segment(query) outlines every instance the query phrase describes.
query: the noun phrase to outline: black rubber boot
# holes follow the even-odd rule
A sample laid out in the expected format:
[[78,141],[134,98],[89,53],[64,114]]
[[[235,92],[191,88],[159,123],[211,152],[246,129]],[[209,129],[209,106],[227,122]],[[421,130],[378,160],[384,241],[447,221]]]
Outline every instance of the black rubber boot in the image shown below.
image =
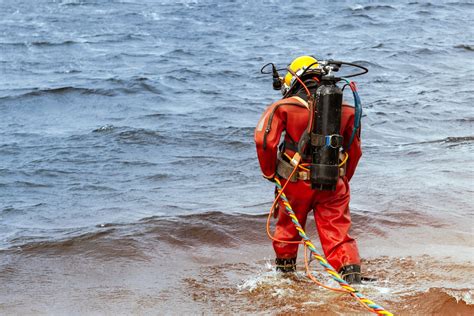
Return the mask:
[[341,276],[347,283],[352,284],[361,284],[361,269],[360,265],[348,265],[343,267],[342,267],[339,272]]
[[294,272],[296,271],[296,258],[283,259],[281,258],[276,258],[275,261],[276,267],[276,271],[285,273]]

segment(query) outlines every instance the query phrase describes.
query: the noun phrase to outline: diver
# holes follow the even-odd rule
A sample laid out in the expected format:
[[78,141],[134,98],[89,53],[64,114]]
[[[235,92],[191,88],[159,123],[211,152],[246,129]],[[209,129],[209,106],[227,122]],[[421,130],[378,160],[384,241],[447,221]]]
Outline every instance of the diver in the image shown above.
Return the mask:
[[[361,156],[360,129],[355,120],[355,108],[343,101],[341,90],[339,105],[340,112],[335,115],[338,123],[336,135],[315,135],[320,137],[309,141],[310,145],[322,145],[314,148],[335,148],[337,160],[332,169],[313,169],[310,164],[314,162],[315,154],[311,152],[311,146],[302,147],[302,136],[308,128],[309,121],[314,119],[310,113],[316,113],[314,117],[319,116],[315,124],[329,125],[333,123],[324,121],[327,117],[311,110],[311,102],[316,102],[317,92],[322,80],[321,66],[317,60],[310,56],[300,56],[292,61],[284,78],[280,78],[282,88],[283,98],[269,106],[262,115],[255,130],[255,139],[259,163],[264,177],[271,181],[278,176],[283,186],[288,180],[285,193],[300,223],[304,229],[308,214],[312,211],[323,250],[327,260],[346,281],[353,284],[361,283],[361,272],[359,252],[355,239],[350,236],[351,220],[349,208],[350,194],[349,184]],[[298,243],[286,243],[273,241],[273,247],[276,254],[276,270],[284,273],[296,271],[296,260],[298,249]],[[283,241],[300,241],[301,237],[287,214],[282,200],[280,199],[273,215],[277,218],[274,238]],[[298,169],[289,180],[293,167],[291,161],[296,153],[301,154],[301,160],[311,167]],[[317,170],[315,177],[325,174],[332,174],[333,182],[314,183],[312,175],[313,170]],[[276,69],[272,63],[274,75],[274,89],[278,84],[278,76],[275,76]],[[325,140],[330,143],[324,145]]]

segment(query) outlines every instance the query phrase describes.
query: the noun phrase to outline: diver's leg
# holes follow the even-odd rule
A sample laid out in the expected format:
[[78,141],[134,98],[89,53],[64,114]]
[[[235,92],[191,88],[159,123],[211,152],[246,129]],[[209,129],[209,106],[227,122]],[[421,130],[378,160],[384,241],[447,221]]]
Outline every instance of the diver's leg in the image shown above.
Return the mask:
[[316,201],[314,214],[317,228],[323,250],[328,261],[336,270],[343,274],[347,282],[354,283],[360,283],[360,260],[358,248],[355,239],[350,236],[349,232],[351,225],[351,220],[349,208],[350,194],[349,184],[346,178],[339,178],[335,191],[317,191],[316,196]]
[[[300,224],[304,228],[306,221],[307,215],[311,207],[311,191],[307,184],[302,181],[290,182],[285,189],[285,194]],[[288,214],[286,208],[281,198],[280,199],[278,209],[278,219],[276,225],[274,236],[277,239],[284,241],[299,241],[301,238],[291,218]],[[273,245],[276,255],[276,262],[277,270],[285,272],[294,271],[296,267],[296,260],[298,249],[298,244],[290,244],[282,242],[273,241]],[[282,186],[285,183],[283,179]]]

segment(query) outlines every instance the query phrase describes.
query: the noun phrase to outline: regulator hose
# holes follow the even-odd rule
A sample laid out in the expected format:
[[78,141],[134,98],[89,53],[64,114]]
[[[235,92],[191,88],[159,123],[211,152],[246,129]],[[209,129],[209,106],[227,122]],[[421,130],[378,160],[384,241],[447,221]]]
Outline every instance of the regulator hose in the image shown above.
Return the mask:
[[352,92],[354,100],[355,113],[354,120],[354,125],[351,136],[347,145],[344,149],[347,151],[350,147],[354,139],[357,132],[361,125],[362,111],[362,107],[359,95],[358,96],[357,88],[354,82],[348,80],[344,78],[341,80],[344,80],[349,86]]

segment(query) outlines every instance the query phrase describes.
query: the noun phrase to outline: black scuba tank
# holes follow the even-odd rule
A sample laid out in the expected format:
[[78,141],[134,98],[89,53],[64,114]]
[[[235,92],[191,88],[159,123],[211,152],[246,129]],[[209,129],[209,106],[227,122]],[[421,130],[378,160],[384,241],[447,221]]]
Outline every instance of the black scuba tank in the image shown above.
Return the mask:
[[311,133],[311,149],[312,154],[311,177],[312,188],[320,190],[330,190],[334,191],[339,177],[339,155],[340,149],[343,143],[343,139],[340,132],[343,92],[336,84],[337,80],[333,77],[325,78],[323,77],[319,86],[315,93],[315,103],[313,115],[313,127]]

